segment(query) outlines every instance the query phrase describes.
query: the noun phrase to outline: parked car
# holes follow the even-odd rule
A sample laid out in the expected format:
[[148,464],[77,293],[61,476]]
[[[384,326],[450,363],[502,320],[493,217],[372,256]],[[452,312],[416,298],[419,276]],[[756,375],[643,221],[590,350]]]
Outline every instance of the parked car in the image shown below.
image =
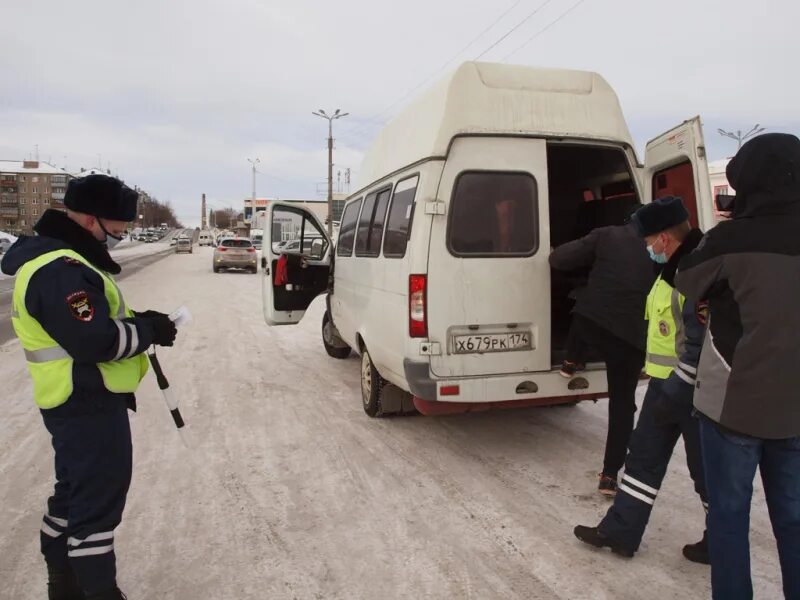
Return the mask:
[[316,241],[317,244],[322,243],[323,239],[322,237],[308,237],[303,240],[302,245],[303,250],[300,253],[300,248],[301,244],[300,240],[283,241],[276,244],[276,251],[283,253],[299,253],[309,255]]
[[[406,411],[406,400],[425,415],[503,406],[559,404],[608,396],[605,364],[591,360],[586,371],[569,380],[558,375],[565,354],[572,293],[577,284],[549,268],[549,249],[586,235],[595,228],[622,223],[633,204],[669,194],[682,195],[694,224],[702,229],[714,225],[702,127],[698,116],[648,142],[643,162],[639,160],[615,92],[597,73],[484,63],[465,63],[384,127],[358,173],[365,186],[352,193],[345,204],[335,250],[331,251],[325,227],[309,209],[271,202],[264,232],[264,318],[270,326],[299,323],[315,295],[329,292],[322,327],[324,348],[333,358],[345,358],[353,351],[361,355],[362,403],[370,417]],[[272,247],[271,238],[295,233],[324,235],[323,251],[289,264],[285,278],[275,285],[275,261],[288,249]],[[388,382],[405,394],[401,408],[389,408]],[[415,130],[415,123],[427,123],[425,132]]]
[[214,250],[212,266],[215,273],[217,273],[221,270],[232,268],[248,270],[253,273],[257,273],[257,254],[256,249],[250,240],[245,238],[227,238],[220,241],[219,245]]
[[179,237],[175,245],[175,253],[193,253],[193,245],[191,239],[188,237]]

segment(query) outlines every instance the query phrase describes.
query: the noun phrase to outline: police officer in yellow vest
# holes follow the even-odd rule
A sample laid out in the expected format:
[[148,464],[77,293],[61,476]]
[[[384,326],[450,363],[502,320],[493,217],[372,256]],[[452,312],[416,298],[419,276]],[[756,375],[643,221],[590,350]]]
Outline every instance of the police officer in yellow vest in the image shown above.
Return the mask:
[[138,194],[115,178],[101,173],[70,180],[65,196],[66,213],[48,209],[34,228],[38,236],[22,236],[2,260],[2,272],[16,276],[12,308],[12,323],[24,351],[33,382],[34,396],[55,449],[55,491],[49,499],[41,527],[41,548],[48,568],[48,592],[50,600],[115,599],[125,598],[116,586],[114,531],[121,519],[132,472],[132,446],[127,410],[136,408],[134,394],[148,367],[145,351],[152,344],[172,346],[177,331],[166,315],[153,311],[135,313],[129,308],[112,276],[121,272],[107,250],[118,242],[127,222],[135,220]]
[[[637,424],[630,441],[625,468],[614,503],[598,527],[576,526],[574,534],[583,542],[598,547],[609,547],[615,553],[631,557],[638,549],[676,443],[683,435],[690,474],[703,506],[708,509],[699,437],[699,421],[694,415],[692,403],[698,363],[705,333],[704,305],[688,302],[673,286],[679,260],[696,248],[702,238],[702,231],[690,227],[688,212],[680,198],[670,196],[659,199],[637,211],[632,219],[640,235],[645,238],[651,259],[663,267],[647,299],[645,318],[648,322],[647,351],[645,371],[651,377]],[[701,541],[683,548],[683,555],[692,562],[709,564],[707,539],[705,532]]]

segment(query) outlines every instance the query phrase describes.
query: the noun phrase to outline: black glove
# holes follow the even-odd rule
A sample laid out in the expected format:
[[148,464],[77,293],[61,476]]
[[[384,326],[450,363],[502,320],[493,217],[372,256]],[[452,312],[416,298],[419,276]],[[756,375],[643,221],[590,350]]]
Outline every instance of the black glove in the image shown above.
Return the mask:
[[138,318],[168,317],[167,314],[152,310],[146,310],[148,311],[138,312],[134,311],[134,316]]
[[153,343],[162,346],[172,346],[177,334],[177,329],[174,323],[169,319],[167,315],[156,315],[158,316],[149,317],[149,320],[152,325],[154,334],[153,337]]

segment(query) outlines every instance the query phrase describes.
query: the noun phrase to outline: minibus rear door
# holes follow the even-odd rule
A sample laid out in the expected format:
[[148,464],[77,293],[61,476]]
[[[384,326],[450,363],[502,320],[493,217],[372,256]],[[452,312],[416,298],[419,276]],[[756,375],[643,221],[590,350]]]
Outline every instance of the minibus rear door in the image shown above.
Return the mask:
[[699,116],[684,122],[652,140],[646,146],[644,177],[645,201],[650,202],[660,197],[671,195],[681,197],[690,214],[690,221],[693,226],[706,230],[714,225],[714,211],[702,124]]
[[313,300],[328,289],[332,248],[331,240],[316,215],[305,209],[286,203],[271,203],[267,210],[267,227],[264,231],[260,267],[262,282],[263,312],[266,323],[272,326],[298,323]]
[[549,255],[550,243],[546,141],[541,138],[487,137],[458,137],[452,143],[441,178],[435,205],[425,209],[432,217],[427,280],[427,320],[429,339],[439,351],[431,354],[431,371],[439,377],[471,377],[550,370],[551,305]]

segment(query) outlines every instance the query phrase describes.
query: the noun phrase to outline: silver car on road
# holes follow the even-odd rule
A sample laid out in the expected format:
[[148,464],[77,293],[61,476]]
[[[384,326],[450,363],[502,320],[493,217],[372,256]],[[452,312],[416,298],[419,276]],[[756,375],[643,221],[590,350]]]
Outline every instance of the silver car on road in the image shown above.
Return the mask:
[[244,269],[257,274],[257,252],[251,241],[245,238],[227,238],[220,241],[219,245],[214,250],[212,267],[215,273],[231,268]]

